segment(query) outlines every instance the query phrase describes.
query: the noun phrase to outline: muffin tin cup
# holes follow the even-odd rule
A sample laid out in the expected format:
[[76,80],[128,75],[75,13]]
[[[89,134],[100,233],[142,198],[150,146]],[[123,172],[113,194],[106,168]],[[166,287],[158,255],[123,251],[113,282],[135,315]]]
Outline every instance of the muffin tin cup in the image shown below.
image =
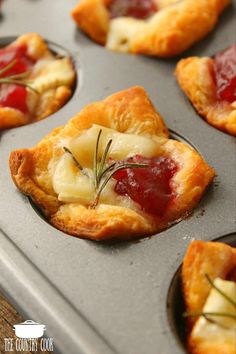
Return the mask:
[[[174,275],[169,288],[166,307],[167,311],[167,315],[171,330],[179,346],[184,350],[186,345],[187,333],[185,323],[186,322],[183,317],[183,314],[186,310],[185,306],[182,291],[181,274],[182,268],[181,264]],[[236,233],[231,233],[215,239],[212,241],[225,243],[233,247],[236,247]]]
[[[46,325],[46,335],[53,337],[57,352],[71,354],[77,353],[94,354],[120,353],[125,354],[180,354],[186,352],[171,321],[167,303],[170,286],[175,273],[182,262],[186,250],[192,239],[212,240],[235,231],[236,172],[235,167],[235,139],[211,127],[199,117],[176,83],[173,73],[177,60],[160,60],[141,56],[125,55],[108,51],[92,42],[77,30],[68,13],[78,0],[69,1],[26,1],[9,0],[3,3],[3,15],[0,21],[1,33],[7,36],[17,36],[27,32],[37,32],[49,41],[57,43],[71,53],[78,73],[78,84],[71,100],[57,112],[42,121],[26,126],[2,132],[0,138],[0,186],[1,190],[0,207],[0,287],[4,293],[27,318]],[[8,164],[9,154],[14,149],[32,147],[54,128],[64,124],[87,104],[104,98],[113,93],[135,85],[140,85],[144,87],[174,137],[185,141],[196,149],[217,172],[215,180],[192,215],[167,230],[138,242],[128,242],[105,244],[73,238],[55,229],[37,214],[27,198],[16,189],[11,179]],[[223,15],[214,32],[184,55],[210,56],[234,42],[234,11],[230,7]]]

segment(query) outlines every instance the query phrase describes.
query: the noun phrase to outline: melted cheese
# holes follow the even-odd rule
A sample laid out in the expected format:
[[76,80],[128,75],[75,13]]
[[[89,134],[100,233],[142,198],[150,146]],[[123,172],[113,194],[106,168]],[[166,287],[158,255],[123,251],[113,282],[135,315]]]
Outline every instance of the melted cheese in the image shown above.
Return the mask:
[[[194,327],[192,334],[193,338],[200,338],[209,340],[212,336],[212,340],[217,340],[215,339],[223,340],[223,338],[231,341],[236,344],[236,320],[232,318],[215,316],[207,316],[215,322],[213,323],[202,317],[199,318]],[[231,314],[236,316],[236,308],[228,301],[216,290],[212,288],[204,306],[203,312],[209,312],[226,313]],[[214,282],[215,285],[232,299],[236,302],[236,283],[231,281],[227,281],[217,278]]]
[[122,52],[128,52],[130,48],[131,41],[136,37],[144,33],[148,36],[149,32],[151,37],[151,35],[156,32],[158,21],[161,21],[163,17],[167,17],[167,12],[168,10],[172,11],[171,7],[185,1],[181,0],[155,0],[156,3],[159,10],[165,9],[165,11],[158,11],[147,19],[145,20],[138,19],[131,17],[119,17],[111,20],[107,37],[106,46],[109,49]]
[[[114,130],[103,127],[94,124],[91,128],[85,131],[79,136],[65,143],[84,169],[84,175],[79,169],[69,153],[64,154],[57,160],[50,164],[50,172],[52,176],[53,187],[58,196],[59,200],[65,202],[78,202],[85,205],[91,204],[95,197],[94,178],[92,169],[95,147],[99,131],[102,130],[99,146],[99,156],[100,158],[109,140],[112,139],[112,143],[109,154],[109,158],[116,160],[120,160],[133,155],[140,154],[146,157],[153,157],[157,149],[157,144],[151,139],[136,135],[120,133]],[[124,206],[133,209],[137,209],[137,206],[130,198],[118,195],[114,190],[115,180],[111,179],[102,193],[100,200],[101,203]]]
[[58,200],[66,202],[72,202],[76,201],[84,204],[88,204],[92,199],[94,193],[93,190],[93,180],[91,175],[90,170],[86,169],[85,173],[92,178],[90,178],[80,172],[76,166],[71,155],[67,153],[65,153],[58,162],[55,168],[53,179],[53,187],[55,191],[58,195]]
[[[55,166],[50,166],[51,170],[53,170],[53,187],[55,191],[58,195],[58,200],[67,203],[79,203],[85,205],[91,205],[95,198],[95,191],[94,186],[93,173],[91,169],[87,168],[84,170],[85,174],[78,170],[70,154],[66,153],[58,161]],[[100,203],[106,204],[117,205],[130,208],[135,210],[139,208],[127,197],[122,197],[115,193],[114,189],[115,181],[111,179],[106,186],[100,198]]]
[[102,133],[100,138],[98,155],[101,159],[102,153],[110,139],[112,139],[112,143],[109,151],[108,158],[116,160],[121,160],[134,155],[139,154],[146,157],[150,157],[154,156],[157,150],[157,144],[152,139],[142,136],[132,134],[128,134],[120,133],[112,129],[107,128],[97,125],[93,125],[91,128],[83,132],[78,138],[72,139],[68,145],[68,147],[83,167],[92,167],[93,158],[96,142],[100,129],[102,129]]
[[37,64],[35,65],[33,73],[33,81],[31,85],[40,93],[50,89],[65,85],[70,85],[73,81],[74,77],[74,73],[71,64],[70,60],[67,58],[63,58],[54,60],[56,59],[39,60]]
[[128,52],[130,45],[130,40],[132,40],[134,36],[146,29],[146,21],[140,20],[134,18],[128,17],[120,17],[110,21],[110,26],[107,38],[106,47],[109,49],[118,51],[123,52]]

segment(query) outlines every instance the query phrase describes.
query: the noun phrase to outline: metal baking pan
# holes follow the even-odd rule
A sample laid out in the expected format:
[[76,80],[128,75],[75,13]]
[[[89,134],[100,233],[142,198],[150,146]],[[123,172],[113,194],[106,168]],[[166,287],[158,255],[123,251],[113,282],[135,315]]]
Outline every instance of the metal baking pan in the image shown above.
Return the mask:
[[[0,139],[0,230],[0,289],[27,318],[45,324],[47,328],[46,334],[54,339],[57,353],[78,354],[183,354],[184,350],[170,315],[175,302],[167,303],[169,289],[174,275],[181,263],[187,247],[192,239],[212,240],[230,234],[235,239],[236,190],[235,139],[211,127],[200,118],[177,86],[173,74],[177,60],[160,60],[141,56],[125,55],[108,51],[94,43],[78,31],[68,13],[78,0],[8,0],[4,2],[0,22],[0,44],[5,44],[9,37],[33,31],[40,33],[44,38],[59,45],[72,55],[78,72],[78,84],[73,97],[62,109],[48,118],[35,124],[2,132]],[[103,98],[110,94],[135,85],[143,85],[175,137],[184,140],[194,146],[217,171],[217,177],[192,216],[156,236],[137,242],[127,242],[108,244],[91,242],[68,236],[49,225],[34,209],[27,198],[17,191],[10,177],[7,159],[11,150],[32,146],[55,127],[65,123],[86,104]],[[235,16],[236,0],[233,5],[226,10],[214,32],[184,55],[211,55],[235,42]]]

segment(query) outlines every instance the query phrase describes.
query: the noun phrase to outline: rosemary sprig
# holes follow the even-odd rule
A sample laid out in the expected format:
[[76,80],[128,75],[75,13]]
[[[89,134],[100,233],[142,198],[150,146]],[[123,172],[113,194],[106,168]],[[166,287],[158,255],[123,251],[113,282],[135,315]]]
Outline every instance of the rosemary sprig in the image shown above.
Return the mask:
[[88,177],[88,176],[85,171],[81,164],[79,162],[75,157],[71,151],[66,147],[63,147],[64,151],[70,154],[72,157],[76,165],[82,173]]
[[109,150],[112,144],[112,139],[109,140],[107,144],[100,160],[98,158],[98,154],[100,138],[102,133],[102,129],[100,129],[98,135],[95,148],[93,168],[94,174],[94,183],[96,195],[94,200],[90,206],[91,208],[95,208],[99,201],[101,195],[103,191],[107,184],[114,174],[120,170],[130,168],[144,168],[148,166],[147,164],[129,163],[124,163],[120,164],[119,162],[106,166],[107,157],[109,152]]
[[9,75],[5,77],[1,77],[4,74],[13,67],[16,63],[16,59],[15,59],[9,63],[1,69],[0,69],[0,84],[13,84],[26,87],[38,94],[38,92],[34,87],[30,85],[29,81],[26,81],[27,77],[29,76],[30,72],[27,71],[22,73],[11,75]]
[[[184,312],[182,316],[186,318],[191,317],[203,317],[208,321],[212,323],[216,324],[225,328],[224,326],[210,318],[209,317],[209,316],[220,317],[224,317],[231,318],[235,320],[236,320],[236,315],[228,313],[214,312]],[[207,280],[212,287],[213,288],[232,305],[235,307],[236,307],[236,302],[224,292],[216,286],[208,274],[205,274],[205,276]]]
[[99,143],[102,131],[101,129],[98,134],[97,140],[96,143],[95,151],[94,155],[93,168],[94,172],[94,176],[95,190],[97,189],[98,185],[97,171],[98,165],[98,153]]
[[[100,179],[99,181],[96,196],[93,203],[92,202],[91,208],[95,208],[97,205],[102,192],[113,175],[120,170],[130,168],[144,168],[148,166],[147,164],[141,164],[129,163],[119,164],[121,165],[114,164],[109,167],[112,167],[111,170],[108,166],[108,168],[103,171],[102,176],[105,176],[103,183],[102,184]],[[110,171],[110,173],[109,174],[106,173]]]
[[189,312],[184,312],[183,315],[184,318],[191,317],[198,317],[202,316],[206,318],[209,321],[208,316],[225,317],[232,318],[236,320],[236,315],[230,314],[230,313],[208,312],[195,312],[187,313]]
[[106,173],[110,171],[111,169],[115,167],[115,163],[114,163],[104,170],[104,168],[106,161],[109,150],[112,143],[112,139],[111,138],[106,146],[106,147],[102,156],[102,158],[98,165],[99,165],[98,172],[97,171],[97,176],[98,182],[104,177]]
[[12,61],[6,65],[1,69],[0,70],[0,76],[4,74],[5,72],[9,70],[15,65],[16,61],[17,60],[14,60]]
[[[97,137],[94,154],[93,161],[93,172],[94,180],[95,198],[93,202],[91,203],[90,208],[95,208],[99,201],[101,195],[105,188],[107,184],[114,174],[120,170],[130,168],[144,168],[148,166],[147,164],[131,163],[125,163],[115,162],[107,166],[107,159],[110,148],[112,143],[112,139],[109,140],[102,154],[101,159],[99,159],[99,144],[102,132],[102,129],[100,129]],[[63,147],[65,151],[71,155],[75,163],[79,170],[89,178],[85,171],[83,167],[75,157],[71,151],[67,147]]]

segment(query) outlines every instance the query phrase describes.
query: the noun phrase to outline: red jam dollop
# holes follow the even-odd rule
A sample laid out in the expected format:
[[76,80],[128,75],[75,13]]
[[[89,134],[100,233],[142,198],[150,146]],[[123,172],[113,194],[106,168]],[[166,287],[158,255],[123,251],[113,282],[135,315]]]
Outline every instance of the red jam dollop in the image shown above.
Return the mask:
[[129,162],[143,164],[147,164],[149,167],[139,168],[131,168],[120,170],[113,175],[113,178],[117,180],[114,191],[120,195],[131,197],[130,198],[141,206],[142,210],[150,214],[161,217],[166,210],[170,202],[174,199],[175,195],[171,187],[171,179],[177,171],[177,166],[175,162],[169,158],[163,157],[146,158],[138,155],[124,161]]
[[[20,46],[8,47],[0,50],[0,70],[10,63],[15,60],[15,65],[4,73],[0,74],[0,78],[3,78],[12,75],[20,74],[26,72],[31,68],[34,63],[32,59],[27,55],[27,47],[24,45],[18,45]],[[9,84],[5,84],[0,86],[0,107],[7,107],[17,109],[24,113],[28,113],[27,102],[26,104],[27,93],[26,88],[22,86]]]
[[112,1],[109,7],[110,14],[111,18],[123,17],[124,16],[129,17],[133,17],[139,19],[145,19],[149,17],[158,11],[157,7],[154,1],[152,0],[112,0]]
[[227,101],[231,103],[236,100],[236,43],[234,45],[224,51],[217,54],[214,58],[214,67],[216,83],[217,91],[217,97],[219,100],[223,100]]
[[27,93],[25,87],[17,85],[4,85],[5,87],[0,89],[0,107],[7,107],[17,109],[24,113],[28,113],[27,103],[26,105]]

